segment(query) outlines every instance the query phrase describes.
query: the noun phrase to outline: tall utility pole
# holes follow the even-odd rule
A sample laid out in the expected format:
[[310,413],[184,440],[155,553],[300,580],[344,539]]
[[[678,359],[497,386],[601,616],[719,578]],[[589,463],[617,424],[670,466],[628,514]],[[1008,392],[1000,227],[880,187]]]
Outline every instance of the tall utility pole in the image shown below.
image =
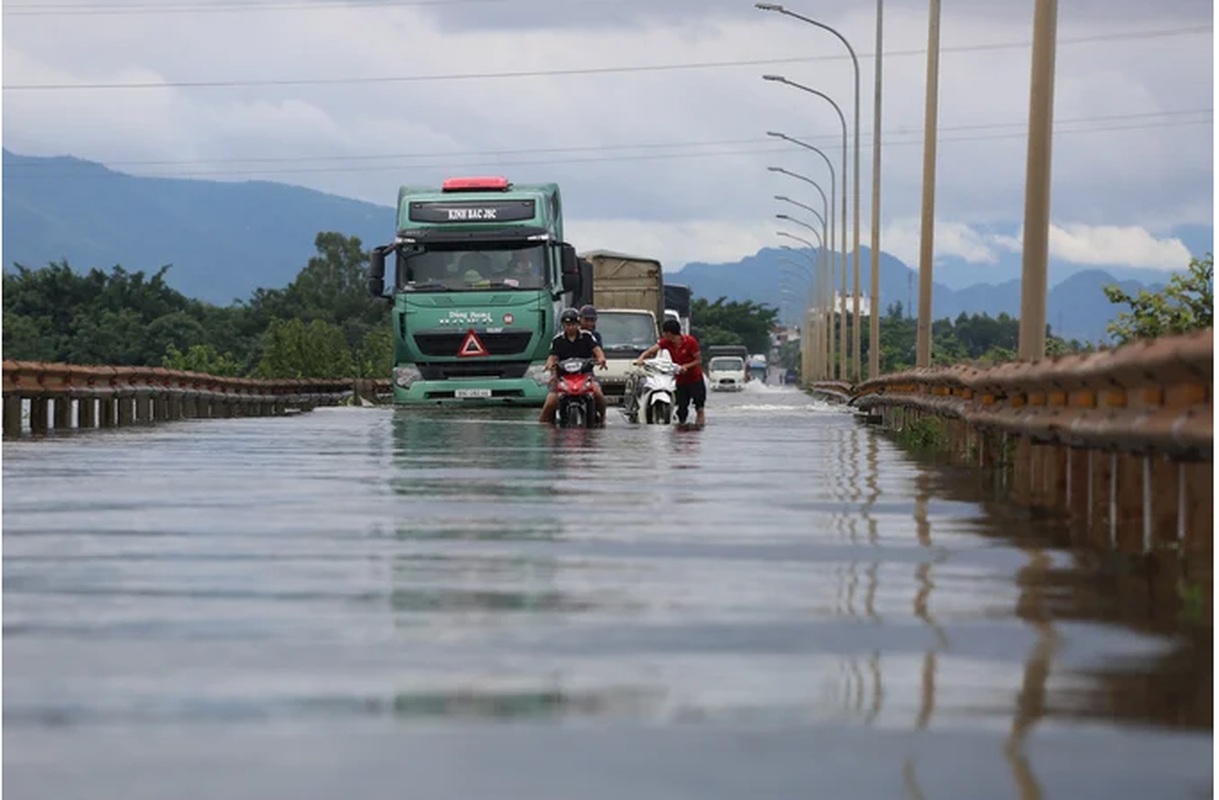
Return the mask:
[[916,359],[916,367],[930,366],[931,346],[932,263],[934,248],[934,218],[936,167],[938,78],[940,12],[941,0],[929,0],[929,38],[925,108],[924,162],[919,274],[919,290]]
[[1019,357],[1023,360],[1035,360],[1045,356],[1048,252],[1050,216],[1051,160],[1055,70],[1057,0],[1035,0],[1033,39],[1023,244],[1022,289],[1019,341]]
[[879,286],[880,222],[881,151],[882,78],[883,0],[877,0],[876,13],[876,34],[874,78],[874,99],[872,157],[872,195],[870,296],[868,378],[876,378],[880,373],[879,361],[880,351],[880,295]]

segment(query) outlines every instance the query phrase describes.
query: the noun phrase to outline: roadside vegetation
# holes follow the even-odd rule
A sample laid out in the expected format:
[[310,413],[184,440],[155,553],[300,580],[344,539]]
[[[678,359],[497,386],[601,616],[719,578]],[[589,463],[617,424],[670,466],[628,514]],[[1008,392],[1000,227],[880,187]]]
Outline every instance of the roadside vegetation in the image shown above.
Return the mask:
[[[388,377],[393,359],[388,305],[366,295],[367,252],[359,238],[321,231],[314,240],[316,253],[285,288],[257,288],[247,300],[220,306],[185,296],[168,285],[165,266],[150,276],[118,267],[75,272],[65,260],[35,270],[21,265],[3,275],[3,354],[9,360],[161,367],[243,377]],[[1111,302],[1129,307],[1116,315],[1108,330],[1116,343],[1210,327],[1213,319],[1213,260],[1210,255],[1191,261],[1187,272],[1175,275],[1160,293],[1141,292],[1133,297],[1113,285],[1104,289]],[[932,364],[941,365],[970,361],[983,365],[1016,359],[1020,321],[1010,315],[962,314],[932,322]],[[694,297],[690,326],[702,345],[743,345],[752,353],[770,353],[770,332],[777,323],[778,310],[762,303]],[[895,302],[881,319],[881,366],[886,373],[914,366],[918,323]],[[1051,331],[1046,348],[1051,354],[1094,349],[1092,344],[1060,338]],[[786,343],[778,352],[783,368],[800,370],[799,340]],[[861,347],[866,360],[870,346],[866,326]]]

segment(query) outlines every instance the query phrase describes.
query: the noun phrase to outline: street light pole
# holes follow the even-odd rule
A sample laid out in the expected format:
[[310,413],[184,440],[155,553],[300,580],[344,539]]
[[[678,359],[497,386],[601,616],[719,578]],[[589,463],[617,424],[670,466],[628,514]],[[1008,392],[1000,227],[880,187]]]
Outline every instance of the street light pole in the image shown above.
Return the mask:
[[[757,2],[754,7],[766,11],[774,11],[797,19],[831,33],[845,45],[851,57],[854,70],[854,226],[853,315],[853,372],[856,383],[860,380],[861,370],[860,362],[861,346],[859,332],[860,300],[859,226],[860,208],[860,132],[859,128],[860,110],[860,81],[859,64],[855,51],[847,39],[833,27],[791,11],[778,4]],[[846,180],[844,167],[844,189]]]
[[[818,264],[811,254],[785,244],[780,248],[802,255],[808,260],[812,278],[812,291],[810,291],[809,301],[810,309],[819,300],[816,296],[822,293],[822,284],[825,270],[818,270]],[[821,352],[813,350],[814,341],[810,333],[808,344],[812,369],[807,371],[806,374],[813,374],[819,377],[821,370]],[[824,266],[824,240],[817,234],[818,241],[822,244],[818,249],[821,254],[820,260]],[[816,341],[820,344],[820,335],[818,335]],[[783,236],[783,231],[778,233]],[[820,271],[821,277],[817,276]],[[812,249],[811,242],[809,248]]]
[[[825,161],[831,175],[831,191],[828,200],[825,204],[825,215],[828,220],[828,239],[824,239],[823,255],[825,262],[826,284],[821,287],[823,313],[820,322],[825,328],[823,343],[825,349],[826,379],[833,379],[834,343],[833,316],[830,305],[833,297],[834,257],[836,238],[835,217],[832,213],[836,184],[836,173],[832,163],[828,157],[820,148],[779,132],[768,131],[767,135],[785,140],[814,151]],[[821,187],[811,179],[780,167],[768,166],[769,171],[782,173],[801,180],[814,186],[820,191]]]
[[941,0],[929,0],[929,40],[925,97],[925,118],[923,187],[919,272],[919,301],[916,352],[916,367],[929,367],[931,352],[932,274],[934,243],[934,223],[937,129],[938,74]]
[[819,379],[821,374],[821,352],[814,345],[819,343],[820,335],[819,329],[815,329],[808,324],[812,318],[813,310],[816,306],[821,289],[817,266],[811,255],[788,245],[780,245],[783,249],[802,255],[809,260],[814,276],[813,286],[808,299],[806,313],[803,322],[806,327],[802,329],[802,333],[807,333],[807,337],[802,335],[802,362],[806,364],[803,371],[806,378]]
[[[833,328],[829,314],[829,299],[833,290],[833,270],[827,256],[824,238],[821,238],[822,269],[818,292],[818,303],[820,308],[818,346],[818,357],[822,366],[820,372],[821,376],[827,379],[833,379]],[[811,249],[815,246],[808,240],[785,231],[778,231],[777,235],[786,237],[799,242]],[[832,252],[832,245],[828,250]]]
[[[790,259],[780,257],[779,261],[801,268],[804,272],[803,276],[785,268],[782,270],[783,274],[795,277],[801,277],[807,280],[807,289],[804,307],[804,323],[801,328],[801,363],[806,387],[814,369],[811,356],[812,350],[811,330],[807,323],[811,308],[812,299],[814,294],[815,280],[812,270]],[[784,280],[781,276],[780,281],[781,289]]]
[[[778,75],[763,75],[763,80],[783,83],[820,97],[830,103],[839,116],[842,129],[842,170],[844,177],[842,184],[842,215],[843,225],[842,248],[842,291],[843,309],[839,319],[840,323],[839,360],[839,377],[847,378],[847,341],[846,318],[847,274],[847,245],[846,241],[847,219],[847,185],[846,174],[847,152],[847,123],[841,109],[835,101],[823,92],[800,84]],[[858,319],[853,327],[858,337]]]
[[870,299],[868,378],[876,378],[880,373],[880,295],[879,288],[880,226],[881,148],[882,83],[883,0],[876,0],[876,34],[874,78],[874,109],[872,154],[871,254]]
[[1022,293],[1019,339],[1019,355],[1022,360],[1040,359],[1045,356],[1048,249],[1050,213],[1052,132],[1056,43],[1057,0],[1035,0],[1033,40],[1023,246]]
[[803,181],[813,186],[819,193],[823,199],[824,221],[828,221],[828,232],[829,238],[824,242],[832,254],[835,244],[835,218],[832,213],[834,192],[836,187],[836,178],[834,169],[828,158],[820,149],[779,133],[768,132],[768,135],[782,138],[813,150],[824,159],[829,169],[831,177],[831,191],[828,197],[817,182],[800,174],[792,172],[780,167],[767,166],[768,171],[785,174]]

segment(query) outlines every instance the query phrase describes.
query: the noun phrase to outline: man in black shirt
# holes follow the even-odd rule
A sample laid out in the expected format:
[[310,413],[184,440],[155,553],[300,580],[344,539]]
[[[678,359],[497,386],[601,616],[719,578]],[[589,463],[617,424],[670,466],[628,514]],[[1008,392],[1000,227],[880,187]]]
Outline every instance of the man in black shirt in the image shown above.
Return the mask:
[[[554,371],[558,362],[569,358],[592,359],[603,369],[608,368],[603,351],[591,334],[580,328],[580,321],[578,313],[575,309],[565,309],[561,315],[562,332],[552,339],[550,352],[545,365],[547,371]],[[558,400],[555,381],[551,385],[551,389],[544,403],[539,419],[542,423],[552,423],[557,406]],[[606,411],[606,401],[595,378],[592,382],[592,388],[597,406],[600,422],[604,422]]]
[[590,305],[583,305],[580,310],[580,317],[582,329],[587,331],[596,339],[598,346],[604,347],[602,335],[596,328],[597,322],[597,312],[594,306]]

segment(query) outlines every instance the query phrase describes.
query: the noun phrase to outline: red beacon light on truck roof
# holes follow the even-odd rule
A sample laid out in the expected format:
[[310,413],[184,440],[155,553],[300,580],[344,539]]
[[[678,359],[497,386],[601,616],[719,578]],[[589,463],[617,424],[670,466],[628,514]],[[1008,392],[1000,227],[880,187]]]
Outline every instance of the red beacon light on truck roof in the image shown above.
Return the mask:
[[500,176],[482,176],[480,177],[454,177],[446,179],[442,185],[442,191],[467,191],[490,190],[507,190],[510,184],[506,177]]

